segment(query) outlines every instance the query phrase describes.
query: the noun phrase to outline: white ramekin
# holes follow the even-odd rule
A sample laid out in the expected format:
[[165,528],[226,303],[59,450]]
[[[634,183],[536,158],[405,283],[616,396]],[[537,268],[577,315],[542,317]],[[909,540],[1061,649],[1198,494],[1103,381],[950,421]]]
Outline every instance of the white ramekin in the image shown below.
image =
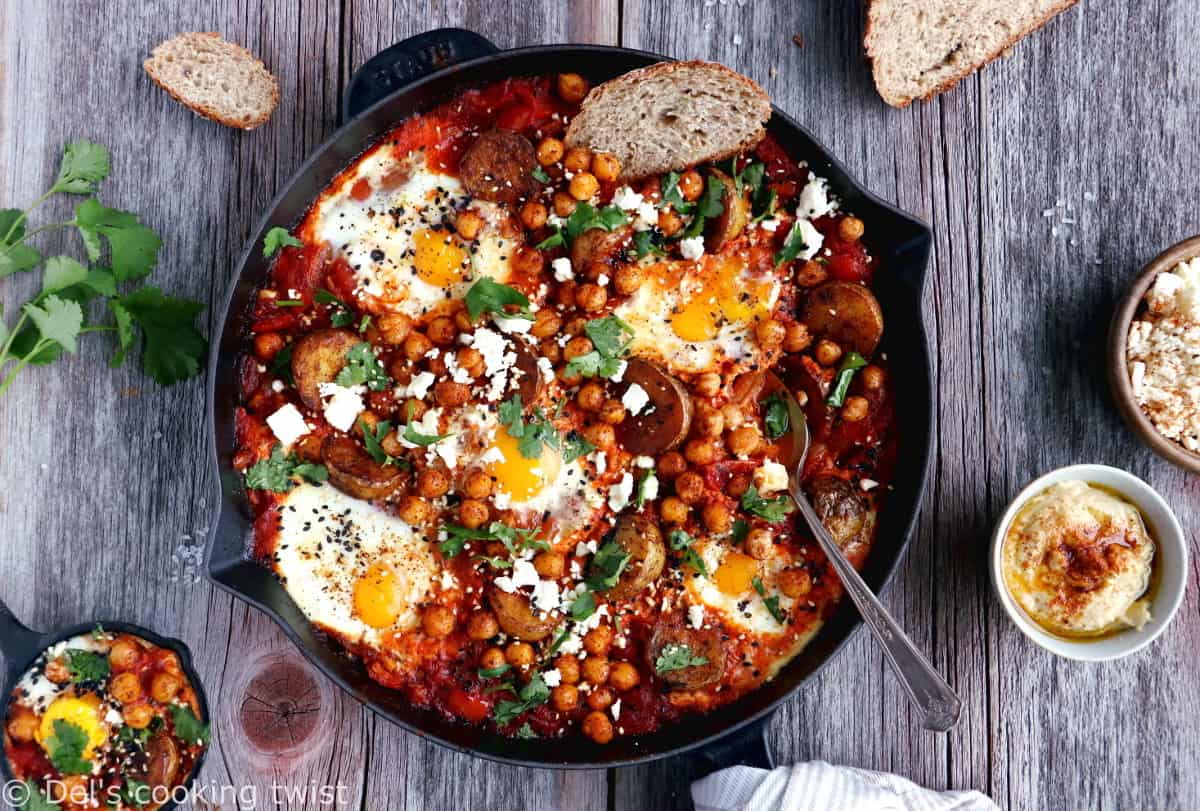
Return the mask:
[[[1048,651],[1067,658],[1083,661],[1104,661],[1127,656],[1147,646],[1165,630],[1182,602],[1188,575],[1188,554],[1186,538],[1177,518],[1165,500],[1151,487],[1139,478],[1123,470],[1099,464],[1079,464],[1058,469],[1040,477],[1024,488],[1012,501],[996,525],[992,540],[990,569],[994,589],[1001,604],[1014,624],[1031,640]],[[1029,499],[1054,484],[1068,480],[1080,480],[1105,486],[1118,493],[1139,508],[1157,547],[1154,565],[1158,568],[1157,582],[1153,587],[1150,610],[1152,618],[1141,630],[1129,629],[1095,640],[1068,639],[1051,634],[1029,618],[1008,592],[1002,573],[1002,545],[1012,520]]]

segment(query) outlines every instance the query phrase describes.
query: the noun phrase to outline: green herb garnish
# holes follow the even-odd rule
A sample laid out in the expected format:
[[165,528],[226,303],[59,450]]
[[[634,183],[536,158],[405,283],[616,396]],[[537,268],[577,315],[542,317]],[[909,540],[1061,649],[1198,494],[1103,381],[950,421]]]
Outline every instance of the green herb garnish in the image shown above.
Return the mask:
[[387,421],[378,421],[373,428],[360,416],[358,422],[363,434],[364,445],[368,453],[377,464],[386,465],[395,463],[397,459],[389,455],[382,447],[381,443],[391,429],[391,424]]
[[612,540],[608,540],[597,551],[590,562],[589,575],[585,582],[587,589],[594,591],[602,591],[613,588],[632,557],[621,545]]
[[660,674],[706,664],[710,661],[704,656],[694,655],[688,646],[681,644],[669,644],[664,646],[655,662],[656,672]]
[[[529,309],[530,302],[528,297],[515,288],[495,281],[485,276],[477,280],[468,291],[465,298],[465,303],[469,317],[473,322],[485,313],[495,313],[507,318],[517,318],[533,320],[534,316]],[[519,307],[519,312],[511,313],[505,309],[510,306]]]
[[518,441],[518,448],[523,458],[536,459],[541,457],[543,445],[548,445],[553,448],[558,448],[560,443],[559,433],[540,408],[535,408],[528,418],[524,417],[522,401],[519,394],[514,394],[510,399],[502,403],[498,409],[498,419],[505,427],[510,436]]
[[620,371],[623,356],[632,340],[634,330],[627,323],[615,316],[606,317],[589,321],[585,326],[585,332],[593,344],[593,350],[585,354],[571,359],[568,363],[567,371],[585,377],[612,377]]
[[88,744],[89,736],[82,728],[70,722],[59,719],[53,721],[53,734],[45,740],[44,745],[50,760],[54,767],[64,774],[90,774],[93,764],[82,756]]
[[684,238],[695,237],[702,233],[707,219],[718,216],[724,212],[724,206],[722,200],[725,189],[724,183],[714,175],[709,175],[706,180],[705,192],[697,202],[696,210],[693,220],[684,234]]
[[350,306],[327,290],[319,289],[314,294],[314,300],[318,303],[326,305],[332,308],[330,316],[332,327],[345,327],[351,325],[355,319],[355,315]]
[[776,266],[794,259],[803,251],[811,247],[806,243],[803,233],[802,225],[806,221],[798,217],[789,231],[782,248],[774,255],[774,261]]
[[709,573],[703,559],[693,547],[695,539],[683,530],[677,529],[671,531],[668,536],[668,540],[672,549],[676,551],[682,552],[682,562],[702,576],[708,577]]
[[550,691],[540,673],[535,673],[529,682],[515,691],[518,700],[497,702],[494,712],[494,721],[499,726],[505,726],[527,711],[543,704],[549,699]]
[[553,181],[541,166],[536,166],[531,173],[532,177],[541,183],[545,184],[549,184]]
[[753,483],[741,497],[741,507],[747,512],[773,523],[782,522],[796,507],[790,497],[785,494],[774,498],[765,498],[759,495],[757,488]]
[[169,710],[174,726],[175,735],[184,742],[190,744],[208,744],[210,736],[209,725],[201,723],[188,706],[170,705]]
[[120,791],[120,797],[126,803],[138,808],[144,807],[150,803],[152,799],[151,787],[146,783],[130,777],[123,777],[124,783]]
[[583,591],[572,601],[569,611],[571,618],[577,622],[581,622],[587,619],[595,613],[596,608],[596,604],[594,596],[590,591]]
[[303,247],[302,241],[292,236],[288,230],[282,227],[275,226],[268,230],[263,239],[263,257],[271,257],[283,247]]
[[786,615],[780,607],[778,595],[766,596],[765,587],[760,577],[757,576],[752,579],[752,584],[755,590],[763,599],[764,604],[774,619],[781,625],[785,624],[786,620]]
[[371,344],[365,341],[354,344],[345,354],[345,365],[336,377],[336,383],[345,388],[363,384],[374,391],[381,391],[392,385],[391,381]]
[[636,487],[635,506],[641,508],[647,500],[648,496],[648,491],[652,482],[657,485],[657,478],[656,473],[652,470],[647,470],[639,480]]
[[73,683],[98,682],[102,681],[110,675],[111,670],[107,656],[95,652],[69,648],[65,652],[68,661],[67,666]]
[[295,477],[299,477],[311,482],[325,482],[328,477],[328,472],[324,465],[300,462],[293,454],[285,454],[281,444],[276,444],[271,453],[270,458],[257,462],[247,470],[245,480],[247,488],[265,490],[280,493],[289,491],[295,485]]
[[868,361],[858,352],[852,350],[846,354],[842,361],[831,392],[826,402],[830,407],[842,407],[852,379],[856,371],[866,366]]
[[477,671],[480,679],[490,679],[499,677],[511,669],[511,665],[507,663],[503,663],[493,668],[481,668]]
[[780,438],[788,432],[790,424],[790,418],[787,400],[782,392],[776,391],[769,396],[764,402],[765,413],[764,422],[768,439],[773,440]]
[[528,722],[526,722],[517,730],[516,737],[520,739],[535,739],[539,737],[535,731],[532,728]]

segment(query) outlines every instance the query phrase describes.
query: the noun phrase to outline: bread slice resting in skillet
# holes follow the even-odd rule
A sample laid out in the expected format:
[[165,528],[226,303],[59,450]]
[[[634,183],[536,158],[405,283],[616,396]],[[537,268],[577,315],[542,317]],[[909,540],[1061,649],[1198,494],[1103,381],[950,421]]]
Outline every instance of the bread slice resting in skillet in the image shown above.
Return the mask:
[[623,179],[634,179],[725,159],[754,147],[765,135],[764,125],[771,113],[770,98],[756,82],[719,64],[701,61],[659,63],[635,70],[597,86],[588,95],[565,133],[568,147],[583,146],[594,152],[612,153],[621,161]]
[[964,78],[994,60],[1020,40],[1042,27],[1058,14],[1076,4],[1077,0],[870,0],[864,44],[872,65],[876,86],[883,99],[892,106],[905,107],[915,99],[927,99],[952,87]]
[[279,98],[279,88],[276,79],[251,52],[240,46],[224,40],[218,33],[183,33],[158,45],[144,62],[143,67],[152,80],[178,101],[202,116],[234,128],[253,129],[266,122],[274,110]]

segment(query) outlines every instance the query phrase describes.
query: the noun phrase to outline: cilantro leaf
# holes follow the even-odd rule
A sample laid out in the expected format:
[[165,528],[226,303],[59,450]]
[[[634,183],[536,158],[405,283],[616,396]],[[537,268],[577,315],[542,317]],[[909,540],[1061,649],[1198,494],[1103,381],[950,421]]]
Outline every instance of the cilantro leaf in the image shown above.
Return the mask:
[[443,525],[442,529],[448,536],[439,546],[444,557],[454,557],[462,551],[468,541],[476,540],[499,541],[514,555],[525,549],[549,550],[547,542],[535,539],[538,529],[517,529],[494,520],[485,528],[472,529],[454,524]]
[[6,246],[0,245],[0,279],[16,273],[29,271],[37,267],[42,261],[42,255],[36,250],[23,244]]
[[170,705],[169,709],[173,722],[175,735],[186,743],[194,743],[205,744],[209,743],[210,731],[208,725],[201,723],[189,707],[174,705]]
[[423,434],[414,429],[411,419],[405,426],[403,434],[403,438],[407,441],[415,445],[422,447],[426,447],[453,436],[453,432],[441,435],[431,435]]
[[831,407],[841,407],[844,403],[851,382],[856,371],[866,366],[868,361],[858,352],[852,350],[844,357],[836,376],[834,385],[826,402]]
[[564,228],[566,241],[572,242],[588,230],[599,229],[610,231],[629,222],[626,212],[614,205],[607,205],[598,210],[590,204],[581,201],[567,219]]
[[577,459],[590,453],[595,450],[595,446],[589,442],[577,431],[571,430],[563,439],[561,452],[563,464],[568,464]]
[[345,354],[345,365],[336,377],[336,384],[346,388],[365,383],[372,391],[381,391],[391,386],[391,381],[371,344],[364,341],[353,345]]
[[535,731],[532,728],[528,722],[526,722],[517,730],[516,737],[520,739],[535,739],[539,737]]
[[656,255],[664,255],[666,253],[661,244],[661,240],[656,232],[649,230],[644,231],[639,231],[634,234],[634,245],[636,256],[640,258],[652,253]]
[[549,184],[553,181],[542,166],[536,166],[531,173],[532,177],[541,183],[545,184]]
[[765,411],[764,424],[768,439],[775,440],[787,433],[790,425],[790,418],[787,401],[782,392],[776,391],[769,396],[764,402]]
[[809,247],[805,241],[802,228],[803,219],[797,218],[789,231],[782,248],[774,255],[774,262],[776,266],[795,259],[802,251]]
[[592,351],[571,359],[568,363],[568,371],[584,377],[612,377],[620,368],[620,360],[627,350],[633,336],[633,328],[616,316],[608,316],[590,321],[585,326],[585,332],[595,347]]
[[[585,582],[587,589],[594,591],[602,591],[613,588],[617,583],[621,574],[625,569],[631,558],[630,554],[620,545],[613,540],[607,540],[594,555],[589,566],[589,575]],[[611,532],[608,538],[613,537]]]
[[99,183],[107,177],[111,168],[108,150],[104,146],[85,140],[79,140],[66,145],[57,178],[50,191],[74,194],[92,194],[98,190]]
[[641,508],[648,499],[652,481],[655,488],[657,487],[658,481],[656,474],[653,470],[647,470],[638,481],[636,488],[635,506]]
[[774,619],[781,625],[786,624],[786,614],[779,605],[779,598],[778,594],[767,597],[765,587],[760,577],[756,576],[752,580],[752,584],[755,590],[763,599],[764,604]]
[[676,529],[669,533],[668,540],[672,549],[683,553],[682,560],[684,564],[690,567],[700,575],[708,577],[709,573],[703,559],[693,547],[695,539],[684,530]]
[[52,341],[67,352],[74,353],[77,348],[76,340],[82,327],[83,318],[82,309],[78,303],[51,295],[42,300],[42,306],[30,303],[24,305],[23,310],[35,324],[42,338]]
[[288,229],[276,226],[268,230],[263,239],[263,257],[271,257],[283,247],[302,247],[304,242],[292,236]]
[[[751,219],[751,224],[756,224],[764,220],[774,218],[776,211],[777,193],[775,189],[764,187],[766,193],[757,196],[754,205],[754,210],[760,211]],[[760,202],[758,197],[764,198]]]
[[730,540],[734,543],[741,543],[748,535],[750,527],[748,523],[743,519],[739,518],[734,521],[730,534]]
[[135,214],[115,209],[107,208],[94,198],[88,198],[76,208],[75,224],[83,238],[90,260],[95,261],[100,258],[100,236],[104,237],[110,248],[110,264],[117,280],[121,282],[143,278],[150,273],[156,263],[161,241],[157,234],[147,226],[141,224]]
[[125,775],[123,785],[120,791],[120,797],[127,804],[140,808],[150,804],[152,797],[150,786],[146,783]]
[[92,766],[91,762],[83,757],[83,753],[88,746],[89,735],[77,725],[61,719],[53,720],[53,734],[45,740],[44,745],[53,766],[64,774],[90,774]]
[[740,172],[736,176],[739,186],[750,189],[752,193],[757,193],[761,188],[765,175],[766,165],[760,162],[753,162],[748,165]]
[[594,596],[590,591],[582,591],[570,605],[569,612],[571,618],[577,622],[581,622],[587,619],[595,613],[596,608],[596,604]]
[[[131,322],[139,327],[144,337],[143,368],[147,374],[162,385],[170,385],[199,374],[201,360],[205,354],[208,344],[193,326],[194,318],[203,308],[199,302],[164,295],[157,287],[145,286],[114,302],[123,309]],[[118,313],[118,327],[123,316]],[[127,347],[122,340],[122,354]]]
[[487,679],[496,678],[507,672],[511,669],[511,665],[507,663],[503,663],[493,668],[480,668],[477,672],[480,679]]
[[543,250],[557,247],[561,247],[565,245],[565,238],[564,231],[559,226],[553,226],[553,231],[551,235],[534,246],[538,250]]
[[24,212],[19,209],[11,208],[9,209],[0,209],[0,246],[12,245],[25,235]]
[[703,665],[708,663],[708,659],[704,656],[694,655],[688,645],[678,644],[667,644],[662,649],[655,662],[655,671],[660,674],[668,672],[681,670],[690,667]]
[[686,201],[678,187],[678,183],[681,176],[679,172],[672,171],[664,175],[661,183],[662,201],[659,206],[660,210],[670,204],[680,215],[690,213],[693,208],[693,204]]
[[515,691],[517,700],[498,702],[494,710],[494,721],[499,726],[505,726],[527,711],[543,704],[549,699],[550,691],[543,678],[541,673],[535,673],[530,681]]
[[390,421],[379,421],[372,429],[361,416],[358,421],[363,434],[364,445],[368,453],[377,464],[386,465],[394,459],[381,447],[381,442],[391,428]]
[[68,661],[67,667],[73,683],[78,684],[89,682],[99,682],[107,678],[111,672],[110,666],[107,657],[101,654],[81,649],[66,649],[66,654]]
[[756,486],[752,484],[741,497],[741,507],[748,512],[773,523],[782,522],[796,507],[787,494],[770,499],[760,496]]
[[524,419],[522,402],[519,394],[514,394],[509,400],[502,403],[498,409],[498,418],[512,438],[518,440],[518,448],[522,456],[529,459],[537,459],[541,457],[543,444],[558,449],[560,442],[558,432],[539,407],[528,418]]
[[349,326],[355,319],[355,315],[349,305],[326,290],[320,289],[314,293],[313,299],[318,303],[330,306],[334,309],[330,316],[332,326],[337,327]]
[[150,728],[137,729],[127,726],[122,726],[117,735],[118,742],[129,744],[144,748],[152,733]]
[[276,377],[282,380],[289,385],[294,385],[294,379],[292,374],[291,365],[293,350],[293,345],[289,344],[282,349],[278,351],[272,360],[270,367],[271,373]]
[[19,807],[24,811],[62,811],[62,805],[56,802],[52,802],[39,788],[33,781],[24,781],[25,795],[24,803]]
[[[465,303],[469,317],[473,322],[485,313],[497,313],[510,318],[520,318],[532,320],[533,316],[529,311],[529,298],[515,288],[495,281],[485,276],[477,280],[468,291],[465,298]],[[510,313],[504,308],[508,306],[515,306],[521,309],[516,313]]]
[[294,455],[285,453],[281,444],[276,444],[269,458],[257,462],[246,471],[245,484],[248,489],[258,489],[280,493],[289,491],[295,484],[294,480],[297,476],[312,482],[324,482],[328,477],[328,471],[323,465],[300,462]]
[[55,256],[47,259],[43,274],[42,294],[57,293],[62,297],[71,299],[82,305],[97,295],[112,297],[116,295],[116,281],[111,271],[104,269],[89,270],[70,256]]
[[494,556],[478,555],[472,559],[482,561],[494,569],[504,569],[512,567],[512,563],[500,557]]

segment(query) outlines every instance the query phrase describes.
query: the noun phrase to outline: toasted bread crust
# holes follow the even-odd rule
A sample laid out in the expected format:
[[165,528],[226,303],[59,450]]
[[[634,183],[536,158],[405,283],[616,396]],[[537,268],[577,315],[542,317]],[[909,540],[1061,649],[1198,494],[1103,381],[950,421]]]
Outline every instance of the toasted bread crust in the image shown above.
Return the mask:
[[[249,130],[259,127],[269,119],[278,103],[280,95],[278,80],[253,53],[241,46],[227,41],[217,32],[193,32],[179,35],[156,46],[149,57],[143,61],[143,67],[153,82],[178,102],[204,117],[233,128]],[[212,103],[186,98],[162,73],[156,60],[161,56],[165,46],[193,37],[202,37],[214,39],[237,51],[241,57],[260,69],[270,81],[270,97],[262,102],[260,113],[249,121],[232,118]]]

